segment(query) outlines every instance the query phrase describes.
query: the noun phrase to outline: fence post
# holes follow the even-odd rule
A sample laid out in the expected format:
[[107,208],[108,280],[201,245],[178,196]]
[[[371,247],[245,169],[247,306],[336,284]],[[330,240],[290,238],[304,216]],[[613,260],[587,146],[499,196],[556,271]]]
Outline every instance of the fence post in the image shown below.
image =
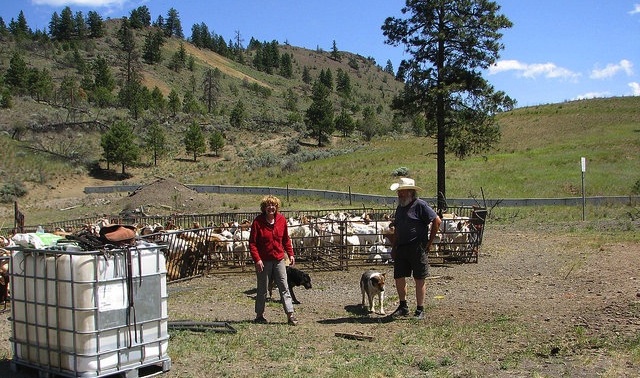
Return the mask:
[[339,240],[339,251],[340,267],[341,269],[345,269],[346,261],[346,244],[345,246],[346,240],[345,229],[346,227],[344,221],[342,221],[338,220]]
[[585,221],[585,206],[586,202],[585,195],[585,181],[586,163],[586,159],[585,157],[581,157],[581,166],[582,178],[581,182],[582,192],[582,221]]

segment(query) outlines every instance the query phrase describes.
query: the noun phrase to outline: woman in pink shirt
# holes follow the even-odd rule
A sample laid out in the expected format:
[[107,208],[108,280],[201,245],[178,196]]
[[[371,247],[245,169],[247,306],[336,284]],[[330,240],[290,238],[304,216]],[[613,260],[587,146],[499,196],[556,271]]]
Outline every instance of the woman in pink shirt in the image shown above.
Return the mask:
[[278,198],[272,195],[266,195],[260,203],[261,213],[252,222],[249,241],[250,252],[255,265],[257,277],[257,292],[255,305],[256,323],[267,323],[264,315],[269,281],[273,278],[278,288],[282,304],[290,325],[297,325],[298,321],[295,317],[292,300],[287,282],[285,258],[287,255],[291,266],[295,264],[294,253],[285,216],[278,212],[281,202]]

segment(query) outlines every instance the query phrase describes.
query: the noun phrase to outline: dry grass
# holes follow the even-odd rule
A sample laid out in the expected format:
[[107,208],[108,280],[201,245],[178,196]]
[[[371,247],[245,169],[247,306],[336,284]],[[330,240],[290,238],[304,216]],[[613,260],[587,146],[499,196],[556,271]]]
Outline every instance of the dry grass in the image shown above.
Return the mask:
[[[432,266],[427,293],[428,320],[420,321],[410,319],[387,322],[379,315],[368,315],[361,309],[358,282],[361,271],[355,268],[332,272],[310,272],[314,288],[295,292],[302,303],[295,308],[301,325],[295,327],[287,326],[280,303],[270,302],[265,315],[271,324],[252,324],[256,277],[250,272],[229,275],[214,275],[169,285],[169,319],[228,323],[238,333],[194,332],[170,330],[169,353],[173,366],[164,376],[202,378],[213,375],[225,377],[310,376],[343,377],[466,377],[599,376],[614,377],[633,376],[640,364],[637,324],[640,320],[640,304],[637,298],[637,266],[640,253],[638,241],[614,241],[600,229],[577,234],[561,224],[547,224],[544,228],[534,229],[511,224],[503,226],[488,224],[478,264]],[[398,305],[393,283],[389,283],[384,307],[390,312]],[[8,343],[0,351],[0,369],[7,367],[11,356]],[[336,337],[336,333],[359,334],[371,337],[373,342]],[[0,335],[8,335],[10,324],[7,320],[0,329]],[[409,283],[410,306],[414,307],[413,286]],[[390,273],[390,266],[380,265],[375,268]],[[633,238],[633,230],[616,234]],[[587,224],[599,228],[596,221]],[[31,377],[25,374],[15,378]]]

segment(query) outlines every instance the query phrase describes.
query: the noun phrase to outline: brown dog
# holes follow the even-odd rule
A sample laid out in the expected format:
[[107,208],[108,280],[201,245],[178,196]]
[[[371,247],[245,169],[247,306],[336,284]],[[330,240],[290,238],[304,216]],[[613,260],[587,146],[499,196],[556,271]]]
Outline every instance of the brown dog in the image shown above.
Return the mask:
[[362,306],[365,307],[365,296],[368,300],[368,304],[367,308],[369,312],[375,312],[375,300],[377,296],[379,310],[379,314],[383,315],[385,314],[384,305],[384,295],[385,275],[386,274],[371,270],[363,272],[360,282],[360,286],[362,295]]

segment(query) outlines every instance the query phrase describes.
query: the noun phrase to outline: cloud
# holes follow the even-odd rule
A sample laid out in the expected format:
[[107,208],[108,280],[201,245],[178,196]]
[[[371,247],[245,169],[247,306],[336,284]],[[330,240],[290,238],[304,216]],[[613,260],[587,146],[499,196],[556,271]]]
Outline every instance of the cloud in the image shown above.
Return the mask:
[[591,71],[590,78],[595,79],[603,79],[612,77],[619,72],[623,71],[629,76],[633,76],[633,64],[629,61],[623,58],[619,63],[615,64],[608,64],[605,68],[601,69],[595,69]]
[[610,97],[612,93],[608,92],[588,92],[577,96],[572,100],[582,100],[586,99],[599,98]]
[[509,71],[516,71],[518,76],[529,78],[545,77],[551,79],[576,79],[581,75],[565,68],[560,67],[553,63],[539,63],[529,64],[517,61],[518,60],[502,60],[497,62],[489,68],[489,75]]
[[103,7],[123,6],[128,0],[33,0],[33,3],[37,5],[42,5],[54,7],[70,6],[97,7],[95,8]]
[[638,4],[634,4],[634,9],[628,13],[631,15],[632,15],[640,13],[640,4],[636,3]]
[[627,84],[632,90],[632,95],[635,96],[640,96],[640,83],[636,82],[631,82]]

